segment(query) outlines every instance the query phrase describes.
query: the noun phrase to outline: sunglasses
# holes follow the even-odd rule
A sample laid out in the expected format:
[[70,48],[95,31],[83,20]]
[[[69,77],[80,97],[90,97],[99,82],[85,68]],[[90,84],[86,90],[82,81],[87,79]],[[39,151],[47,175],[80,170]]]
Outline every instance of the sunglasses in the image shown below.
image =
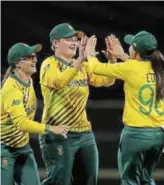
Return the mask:
[[20,61],[23,60],[27,60],[32,59],[33,60],[38,56],[36,54],[32,54],[32,55],[25,57],[20,58],[19,62]]

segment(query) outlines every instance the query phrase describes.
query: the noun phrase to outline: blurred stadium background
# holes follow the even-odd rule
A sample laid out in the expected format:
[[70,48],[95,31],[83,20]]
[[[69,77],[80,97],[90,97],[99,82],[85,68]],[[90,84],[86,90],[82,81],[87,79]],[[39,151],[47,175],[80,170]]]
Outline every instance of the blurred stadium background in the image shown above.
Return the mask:
[[[124,35],[128,33],[136,33],[141,30],[145,30],[155,34],[159,42],[159,47],[162,52],[164,52],[164,38],[163,40],[164,29],[163,25],[164,21],[164,2],[114,2],[90,2],[86,1],[78,2],[55,2],[51,1],[25,2],[9,2],[1,1],[1,62],[2,76],[8,66],[7,63],[7,52],[10,47],[17,42],[24,42],[30,44],[40,43],[43,44],[43,50],[39,57],[38,66],[38,71],[43,60],[47,56],[52,54],[49,42],[49,31],[57,24],[67,22],[71,24],[77,29],[81,29],[89,36],[96,33],[98,40],[97,50],[105,49],[105,44],[104,39],[108,34],[113,33],[117,35],[122,41]],[[90,95],[87,107],[88,119],[92,122],[93,128],[95,133],[100,155],[99,185],[119,185],[119,177],[117,167],[117,151],[120,132],[123,126],[121,122],[124,102],[123,84],[121,81],[117,81],[112,87],[108,88],[107,87],[99,88],[90,87]],[[36,135],[32,135],[31,140],[31,145],[34,150],[40,173],[41,179],[46,178],[45,168],[42,160]],[[36,120],[41,121],[42,105],[42,97],[40,91],[38,72],[33,76],[36,93],[38,100],[38,108],[36,116]],[[164,185],[164,153],[154,176],[157,181],[157,185]],[[100,53],[99,59],[105,62],[106,60],[104,56]],[[123,44],[126,50],[128,49],[126,45]]]

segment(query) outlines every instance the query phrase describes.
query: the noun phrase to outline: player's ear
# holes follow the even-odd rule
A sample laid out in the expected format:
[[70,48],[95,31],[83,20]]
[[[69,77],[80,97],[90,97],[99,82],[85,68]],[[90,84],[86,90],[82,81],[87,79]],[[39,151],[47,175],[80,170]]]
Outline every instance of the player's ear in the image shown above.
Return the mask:
[[60,40],[54,40],[52,44],[53,44],[53,46],[55,49],[59,47],[59,44]]
[[15,65],[16,68],[21,68],[20,63],[21,62],[17,62]]

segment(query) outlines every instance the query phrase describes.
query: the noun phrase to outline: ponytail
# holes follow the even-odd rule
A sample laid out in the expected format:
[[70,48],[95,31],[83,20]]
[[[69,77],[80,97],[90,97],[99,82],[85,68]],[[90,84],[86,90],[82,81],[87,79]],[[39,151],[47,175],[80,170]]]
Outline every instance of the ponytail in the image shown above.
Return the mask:
[[157,100],[161,100],[164,99],[164,57],[160,51],[156,50],[155,50],[152,55],[151,58],[151,64],[155,74],[156,82],[156,98]]
[[11,65],[7,70],[4,76],[3,77],[1,85],[1,89],[2,88],[9,75],[12,70],[12,69]]

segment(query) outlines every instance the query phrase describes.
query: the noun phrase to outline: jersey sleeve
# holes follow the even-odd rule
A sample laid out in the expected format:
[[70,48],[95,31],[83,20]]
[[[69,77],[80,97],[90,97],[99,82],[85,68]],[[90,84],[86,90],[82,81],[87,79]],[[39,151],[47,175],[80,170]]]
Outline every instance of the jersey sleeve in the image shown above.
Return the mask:
[[106,63],[102,63],[95,57],[90,57],[88,61],[92,65],[92,69],[94,72],[95,73],[99,75],[103,75],[107,77],[112,77],[116,79],[119,79],[124,80],[128,79],[129,75],[129,74],[131,71],[131,66],[132,68],[131,62],[127,60],[128,61],[112,64]]
[[61,72],[59,69],[58,64],[59,63],[55,60],[54,59],[53,63],[48,61],[43,62],[42,67],[41,65],[40,78],[40,83],[51,88],[55,88],[53,89],[58,90],[62,88],[68,84],[78,73],[79,70],[73,67],[69,67],[69,68]]
[[89,84],[96,87],[106,86],[110,86],[114,84],[115,82],[115,78],[111,77],[112,76],[107,77],[100,74],[101,75],[94,73],[94,65],[92,65],[92,62],[88,63],[90,62],[85,62],[83,66],[84,66],[87,72],[88,80]]
[[10,116],[13,123],[17,128],[23,131],[26,131],[30,133],[43,134],[45,133],[46,126],[45,124],[41,124],[37,122],[30,120],[27,116],[27,114],[24,107],[23,100],[23,94],[17,89],[13,89],[13,91],[11,90],[5,95],[7,96],[6,100],[4,104],[4,107],[6,111]]

